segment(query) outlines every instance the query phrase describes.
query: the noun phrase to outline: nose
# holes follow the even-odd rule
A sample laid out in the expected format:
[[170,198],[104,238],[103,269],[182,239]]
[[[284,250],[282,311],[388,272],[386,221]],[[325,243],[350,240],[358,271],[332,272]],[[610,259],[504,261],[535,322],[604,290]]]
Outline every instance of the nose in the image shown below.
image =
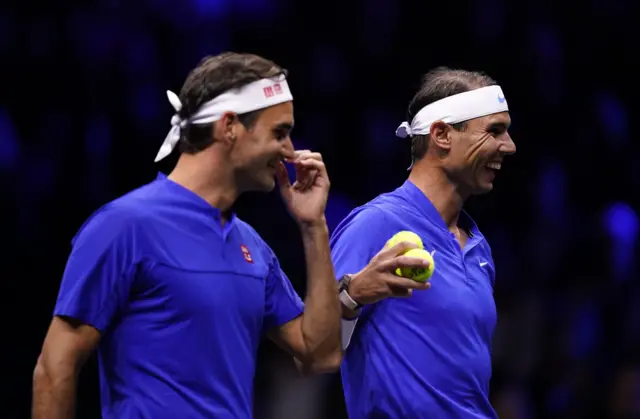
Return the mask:
[[282,141],[282,150],[281,152],[283,157],[287,159],[293,159],[295,156],[295,150],[294,146],[290,137],[287,137],[286,140]]
[[516,153],[516,146],[514,142],[508,133],[506,133],[506,134],[502,139],[500,147],[499,146],[499,151],[505,155],[511,155]]

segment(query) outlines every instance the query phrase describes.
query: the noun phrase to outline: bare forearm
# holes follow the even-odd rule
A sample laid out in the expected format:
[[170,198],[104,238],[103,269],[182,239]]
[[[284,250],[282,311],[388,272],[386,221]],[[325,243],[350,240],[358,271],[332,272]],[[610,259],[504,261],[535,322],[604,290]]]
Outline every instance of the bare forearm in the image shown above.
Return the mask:
[[72,373],[60,375],[59,377],[53,377],[47,372],[45,368],[38,366],[34,374],[33,387],[33,396],[32,419],[73,419],[75,416],[75,410],[77,382],[76,375]]
[[329,235],[326,222],[317,225],[302,227],[302,233],[307,269],[307,296],[305,300],[305,309],[302,321],[302,332],[309,356],[312,361],[324,361],[328,358],[340,356],[340,333],[341,305],[338,298],[336,281],[329,248]]

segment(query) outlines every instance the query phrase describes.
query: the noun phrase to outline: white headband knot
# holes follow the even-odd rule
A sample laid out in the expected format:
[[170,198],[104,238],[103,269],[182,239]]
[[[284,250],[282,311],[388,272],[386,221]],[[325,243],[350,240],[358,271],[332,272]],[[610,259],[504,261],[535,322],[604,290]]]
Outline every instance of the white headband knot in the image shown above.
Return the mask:
[[406,122],[403,122],[396,130],[396,136],[397,136],[401,138],[405,138],[408,136],[412,136],[412,133],[410,125]]
[[428,135],[432,124],[438,121],[442,121],[449,124],[453,124],[496,113],[508,111],[508,106],[500,86],[494,85],[465,92],[447,97],[425,106],[418,112],[410,123],[405,120],[396,130],[396,136],[403,138],[419,135]]
[[156,163],[170,154],[180,139],[182,129],[191,124],[195,125],[212,123],[220,119],[224,113],[229,112],[241,114],[258,110],[293,100],[288,84],[284,75],[258,80],[240,88],[230,90],[205,103],[188,119],[183,119],[178,115],[183,106],[178,96],[171,91],[167,91],[167,98],[176,112],[171,119],[171,128],[164,141],[155,159]]
[[171,119],[171,127],[180,126],[178,127],[183,128],[187,125],[188,121],[182,119],[179,115],[179,113],[182,108],[182,104],[178,96],[173,92],[168,90],[166,93],[169,101],[172,106],[176,112]]

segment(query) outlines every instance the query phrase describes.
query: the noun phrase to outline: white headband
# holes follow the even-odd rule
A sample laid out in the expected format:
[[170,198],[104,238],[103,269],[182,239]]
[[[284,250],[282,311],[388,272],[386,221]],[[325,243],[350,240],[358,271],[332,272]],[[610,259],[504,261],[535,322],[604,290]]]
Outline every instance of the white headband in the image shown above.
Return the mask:
[[441,121],[452,124],[500,112],[508,111],[508,105],[501,89],[498,85],[494,85],[465,92],[444,98],[428,105],[423,108],[416,114],[411,123],[404,122],[397,128],[396,133],[397,137],[405,138],[409,136],[429,134],[431,126],[434,122]]
[[203,104],[194,115],[185,120],[181,119],[178,114],[182,105],[177,95],[171,91],[167,91],[168,98],[176,113],[171,120],[172,127],[165,139],[155,159],[156,163],[170,154],[180,139],[180,130],[190,124],[207,124],[219,120],[225,112],[233,112],[239,114],[250,112],[294,100],[284,75],[276,77],[258,80],[240,88],[228,91]]

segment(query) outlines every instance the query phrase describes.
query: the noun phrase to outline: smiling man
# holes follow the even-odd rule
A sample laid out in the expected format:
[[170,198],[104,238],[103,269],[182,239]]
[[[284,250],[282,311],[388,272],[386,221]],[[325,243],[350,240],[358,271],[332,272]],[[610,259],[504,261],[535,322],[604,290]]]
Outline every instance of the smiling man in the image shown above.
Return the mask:
[[[86,221],[74,239],[51,322],[34,374],[33,419],[73,419],[78,374],[89,354],[97,347],[100,371],[102,418],[251,418],[257,352],[261,337],[266,334],[298,360],[306,372],[321,372],[337,369],[341,360],[340,335],[340,307],[329,247],[329,234],[324,215],[330,184],[320,153],[295,151],[289,134],[294,124],[293,98],[286,79],[286,70],[258,55],[227,53],[205,59],[188,76],[179,96],[168,91],[169,99],[176,111],[171,128],[155,160],[159,161],[176,149],[181,153],[174,171],[101,207]],[[304,306],[271,250],[252,227],[236,217],[231,208],[240,194],[249,191],[269,192],[277,184],[288,209],[300,228],[307,266],[307,295]],[[283,160],[296,166],[296,181],[291,185]]]
[[[493,297],[495,270],[489,245],[469,215],[463,211],[463,204],[471,196],[489,192],[505,157],[516,152],[515,146],[507,131],[510,124],[507,103],[500,87],[485,74],[439,67],[425,75],[420,89],[409,104],[407,122],[402,123],[395,133],[401,138],[411,137],[412,165],[408,180],[395,191],[381,195],[353,212],[337,227],[331,240],[332,254],[337,275],[351,277],[341,289],[341,299],[347,320],[343,324],[343,347],[348,345],[342,367],[342,376],[349,417],[354,419],[377,418],[481,418],[485,419],[497,417],[489,401],[489,383],[491,375],[491,342],[496,322],[496,309]],[[433,254],[436,266],[429,290],[399,290],[359,273],[394,234],[403,230],[410,230],[421,236],[425,249]],[[391,296],[408,298],[385,298]]]

